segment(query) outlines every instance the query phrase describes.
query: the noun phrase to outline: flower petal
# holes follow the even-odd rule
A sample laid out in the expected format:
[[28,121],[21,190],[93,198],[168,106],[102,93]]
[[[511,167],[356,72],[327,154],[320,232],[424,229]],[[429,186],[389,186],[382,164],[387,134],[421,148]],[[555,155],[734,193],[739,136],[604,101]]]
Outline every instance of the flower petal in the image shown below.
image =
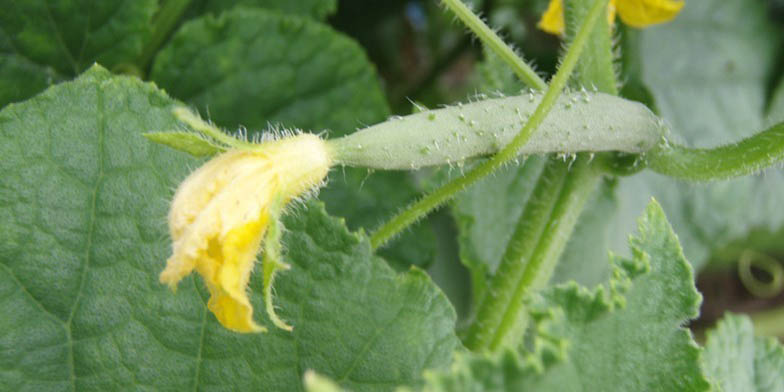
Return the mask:
[[[207,305],[224,327],[240,332],[257,332],[267,330],[253,321],[253,310],[247,293],[250,276],[271,218],[272,208],[276,209],[276,217],[287,202],[322,183],[332,164],[330,154],[323,140],[314,135],[302,134],[241,149],[229,151],[216,157],[190,175],[179,187],[174,198],[169,216],[173,253],[159,279],[174,288],[180,280],[195,269],[202,277],[211,294]],[[271,296],[271,275],[265,272],[264,288],[267,296]],[[271,318],[278,327],[291,329],[271,312]],[[279,251],[275,253],[273,269],[280,269],[287,264],[277,260]],[[271,298],[266,298],[267,309],[271,308]]]
[[675,18],[685,4],[683,1],[663,0],[619,0],[617,6],[617,10],[622,21],[629,26],[640,28],[669,21]]
[[563,5],[562,0],[551,0],[547,9],[540,20],[537,26],[544,31],[556,35],[563,35],[565,32],[565,26]]
[[263,214],[261,219],[233,229],[228,234],[221,244],[221,260],[220,267],[212,277],[217,279],[211,281],[208,285],[212,294],[207,306],[215,315],[219,322],[227,328],[240,332],[258,332],[266,329],[256,324],[253,319],[253,309],[247,296],[247,287],[256,257],[268,220],[267,214]]
[[[565,34],[565,21],[563,4],[563,0],[551,0],[548,6],[548,8],[543,15],[537,26],[541,29],[549,33],[557,35],[561,35]],[[610,0],[608,6],[607,19],[610,26],[614,24],[616,9],[615,4],[616,0]]]

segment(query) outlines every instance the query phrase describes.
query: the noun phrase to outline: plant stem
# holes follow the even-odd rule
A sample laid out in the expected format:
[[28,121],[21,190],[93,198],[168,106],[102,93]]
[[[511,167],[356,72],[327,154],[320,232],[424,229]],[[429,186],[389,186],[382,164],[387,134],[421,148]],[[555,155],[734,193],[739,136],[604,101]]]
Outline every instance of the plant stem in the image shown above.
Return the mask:
[[[618,95],[618,91],[614,66],[614,60],[611,27],[606,18],[602,17],[597,21],[586,46],[586,53],[592,54],[582,58],[576,69],[575,73],[578,77],[576,82],[584,86],[594,87],[607,94]],[[570,22],[566,26],[566,37],[567,41],[573,40],[577,33],[578,22],[587,16],[590,9],[588,4],[582,0],[566,0],[564,4],[565,19]]]
[[600,173],[592,168],[588,159],[584,156],[571,163],[553,160],[546,166],[526,206],[495,275],[479,307],[475,322],[470,326],[464,342],[467,348],[477,351],[487,349],[494,350],[502,345],[509,332],[520,326],[518,322],[526,294],[539,289],[547,283],[582,211],[584,205],[601,177]]
[[169,36],[172,30],[176,25],[192,0],[166,0],[163,5],[154,18],[153,30],[150,39],[137,60],[137,64],[140,70],[146,70],[154,56]]
[[517,157],[518,150],[525,144],[533,133],[542,122],[563,90],[576,65],[590,33],[601,12],[606,6],[608,0],[596,0],[592,8],[567,52],[561,65],[540,103],[528,121],[523,127],[519,134],[497,154],[463,176],[451,181],[413,204],[384,224],[371,235],[371,246],[375,249],[382,245],[395,235],[414,222],[453,197],[460,191]]
[[784,121],[752,136],[735,143],[710,149],[690,148],[674,144],[665,143],[661,144],[645,154],[645,160],[649,168],[661,174],[680,179],[692,181],[708,181],[719,180],[748,175],[758,172],[784,159]]
[[535,186],[521,215],[501,262],[481,300],[477,309],[476,321],[469,328],[464,343],[467,348],[474,350],[486,347],[493,339],[500,324],[507,313],[507,309],[515,292],[526,265],[522,260],[528,260],[551,219],[553,208],[563,187],[568,168],[567,163],[556,161],[546,165]]
[[465,25],[469,27],[484,44],[510,65],[519,78],[527,85],[532,88],[539,90],[544,90],[547,86],[546,82],[538,76],[536,72],[519,56],[491,29],[472,11],[460,0],[443,0],[443,2]]
[[[489,341],[489,348],[494,351],[501,346],[508,333],[515,327],[524,303],[524,298],[528,293],[541,288],[548,283],[553,272],[581,214],[586,201],[592,193],[601,177],[601,173],[592,169],[586,156],[581,156],[573,165],[572,169],[566,174],[563,185],[542,234],[534,251],[530,256],[527,263],[522,263],[523,257],[509,258],[515,264],[524,268],[513,293],[503,313],[503,318]],[[514,233],[509,249],[525,248],[524,240],[525,226]]]

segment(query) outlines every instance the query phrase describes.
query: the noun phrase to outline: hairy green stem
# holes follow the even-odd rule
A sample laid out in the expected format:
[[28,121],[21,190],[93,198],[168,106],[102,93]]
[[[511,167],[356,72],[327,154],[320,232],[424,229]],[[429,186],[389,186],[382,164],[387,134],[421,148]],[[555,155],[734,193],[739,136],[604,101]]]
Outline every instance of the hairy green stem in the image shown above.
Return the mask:
[[771,165],[784,159],[784,123],[780,123],[739,142],[711,149],[698,149],[675,145],[665,142],[648,152],[644,157],[649,168],[657,172],[668,176],[691,181],[706,181],[726,179],[739,176],[753,174]]
[[488,349],[495,350],[503,345],[510,332],[521,328],[519,322],[525,296],[532,291],[542,288],[548,281],[583,209],[584,205],[601,177],[601,173],[592,168],[587,157],[581,156],[575,162],[552,161],[546,166],[520,218],[497,271],[478,309],[476,321],[470,326],[464,342],[467,348],[477,351]]
[[544,90],[547,86],[546,82],[524,61],[491,29],[472,11],[460,0],[442,0],[445,5],[489,48],[510,65],[519,78],[528,86],[537,90]]
[[189,5],[192,0],[166,0],[163,5],[154,18],[152,35],[143,50],[136,63],[141,70],[146,70],[152,59],[159,49],[169,36],[171,32]]
[[467,348],[474,350],[486,347],[494,338],[519,283],[525,267],[525,263],[520,261],[529,259],[550,220],[553,208],[561,190],[568,170],[568,165],[562,161],[556,161],[545,166],[533,190],[519,219],[513,235],[500,264],[491,281],[489,286],[479,304],[474,323],[469,328],[464,341]]
[[463,176],[451,181],[413,204],[383,225],[371,235],[371,244],[374,249],[382,245],[395,235],[414,222],[453,197],[469,185],[489,174],[504,164],[516,158],[519,150],[528,140],[547,115],[558,97],[563,90],[576,65],[590,33],[601,12],[607,4],[607,0],[596,0],[594,6],[583,23],[575,39],[570,46],[563,61],[539,105],[518,135],[497,154]]
[[[590,158],[581,155],[574,163],[572,169],[567,174],[546,226],[533,253],[528,260],[519,279],[500,323],[492,336],[488,346],[490,350],[496,350],[501,346],[509,332],[515,328],[524,303],[524,298],[528,293],[542,288],[548,283],[564,249],[584,208],[585,203],[592,193],[601,177],[601,173],[593,169],[590,164]],[[525,227],[515,232],[510,243],[512,249],[520,247],[519,243],[523,241]],[[523,259],[519,258],[515,260],[518,265],[522,264]]]
[[[586,52],[591,54],[582,58],[575,71],[576,79],[578,83],[586,86],[595,87],[605,93],[617,96],[618,92],[614,64],[612,36],[612,31],[607,19],[603,17],[597,21],[586,46]],[[567,41],[573,40],[576,35],[580,20],[585,18],[590,9],[589,4],[583,0],[565,0],[564,9],[566,23],[566,35]]]

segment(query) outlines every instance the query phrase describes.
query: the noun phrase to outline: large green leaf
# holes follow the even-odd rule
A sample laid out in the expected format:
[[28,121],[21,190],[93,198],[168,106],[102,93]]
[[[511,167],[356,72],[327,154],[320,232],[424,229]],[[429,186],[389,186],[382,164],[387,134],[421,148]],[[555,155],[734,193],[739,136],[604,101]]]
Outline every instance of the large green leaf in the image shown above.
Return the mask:
[[704,358],[706,366],[706,371],[712,380],[723,391],[771,392],[784,390],[784,347],[774,338],[755,337],[752,324],[748,317],[728,314],[719,323],[715,329],[708,332]]
[[387,116],[388,110],[379,86],[376,74],[360,47],[353,41],[325,25],[307,18],[285,15],[265,10],[240,8],[228,11],[218,16],[208,15],[189,22],[182,26],[156,58],[151,75],[152,79],[174,96],[197,106],[218,124],[233,128],[242,125],[254,130],[264,129],[271,123],[317,132],[328,129],[330,136],[339,136],[353,131],[364,124],[374,123]]
[[24,1],[0,0],[0,57],[0,108],[8,103],[25,99],[41,91],[47,86],[64,78],[70,78],[80,73],[96,61],[110,68],[122,63],[131,62],[139,56],[152,31],[151,21],[157,8],[157,0],[122,1],[118,0],[76,0],[68,1],[28,0]]
[[274,10],[290,14],[308,16],[317,19],[324,19],[330,14],[334,13],[337,7],[337,0],[303,0],[291,1],[269,0],[196,0],[191,3],[190,8],[192,13],[200,15],[209,12],[217,14],[237,6],[256,7]]
[[[176,127],[171,108],[177,103],[151,85],[128,77],[115,77],[96,66],[74,81],[63,83],[26,102],[10,105],[0,113],[0,172],[0,301],[3,312],[0,328],[0,390],[196,390],[290,390],[300,384],[303,372],[311,368],[355,390],[387,390],[398,384],[416,384],[425,368],[446,365],[458,343],[453,331],[455,315],[447,300],[423,272],[415,269],[399,275],[372,254],[366,236],[349,232],[339,220],[328,216],[318,203],[306,203],[285,219],[286,260],[294,267],[278,277],[275,300],[280,316],[295,327],[292,333],[272,328],[267,334],[237,334],[222,328],[205,306],[206,292],[199,277],[184,280],[175,295],[157,281],[170,250],[165,221],[167,200],[175,186],[198,163],[184,154],[147,141],[142,132]],[[251,302],[258,308],[262,306],[260,277],[253,276]],[[269,324],[262,312],[255,312],[263,324]]]
[[508,351],[497,357],[469,354],[458,355],[450,371],[430,373],[425,391],[499,391],[522,390],[549,391],[702,391],[710,389],[701,367],[700,350],[683,324],[697,315],[701,297],[694,286],[691,267],[684,257],[677,239],[658,204],[652,201],[639,223],[639,234],[630,240],[632,259],[613,258],[614,277],[603,286],[590,290],[573,283],[550,287],[534,297],[528,306],[531,319],[535,321],[535,330],[529,340],[531,350],[521,354]]

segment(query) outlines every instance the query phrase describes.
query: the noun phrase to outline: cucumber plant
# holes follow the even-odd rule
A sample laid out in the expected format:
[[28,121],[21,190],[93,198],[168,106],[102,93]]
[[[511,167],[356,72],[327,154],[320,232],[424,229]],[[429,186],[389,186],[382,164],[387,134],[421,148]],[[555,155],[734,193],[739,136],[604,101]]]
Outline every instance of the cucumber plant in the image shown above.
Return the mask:
[[[461,0],[443,0],[440,4],[483,46],[485,60],[477,68],[477,93],[464,101],[393,116],[362,47],[324,22],[338,8],[335,0],[309,0],[300,2],[180,0],[72,4],[34,0],[1,8],[0,83],[0,223],[0,390],[31,390],[455,390],[730,390],[775,391],[784,389],[781,310],[752,317],[728,314],[702,338],[684,326],[699,315],[702,298],[694,279],[707,260],[740,257],[741,274],[750,291],[772,297],[781,292],[783,267],[765,252],[781,251],[784,216],[779,213],[780,162],[784,156],[784,85],[775,72],[782,35],[760,2],[749,0],[552,0],[542,12],[539,28],[561,36],[565,45],[555,73],[547,81]],[[759,280],[759,269],[773,278]]]

